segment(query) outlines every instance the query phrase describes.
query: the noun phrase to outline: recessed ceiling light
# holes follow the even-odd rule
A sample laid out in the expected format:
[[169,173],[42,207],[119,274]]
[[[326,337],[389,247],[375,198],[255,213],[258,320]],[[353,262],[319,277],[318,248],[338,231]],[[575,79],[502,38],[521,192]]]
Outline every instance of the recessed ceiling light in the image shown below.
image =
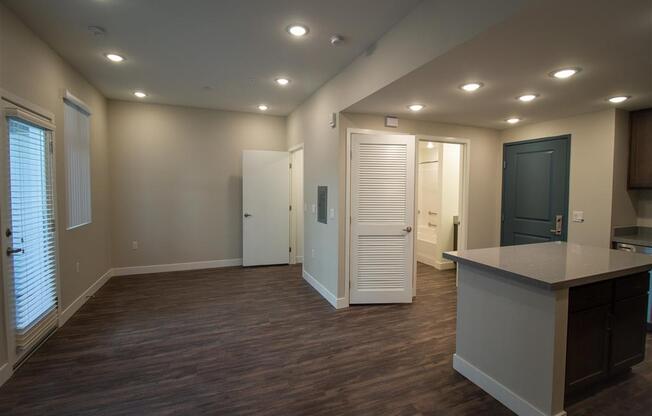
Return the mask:
[[428,142],[427,144],[427,148],[430,149],[434,148],[434,143],[432,142]]
[[566,79],[571,77],[578,73],[582,69],[578,68],[565,68],[557,70],[556,70],[551,73],[551,76],[558,79]]
[[114,62],[118,63],[123,61],[126,59],[120,55],[112,53],[107,53],[109,54],[105,54],[105,57],[111,61]]
[[520,122],[521,120],[521,119],[516,117],[512,117],[506,120],[506,122],[510,124],[515,124]]
[[519,100],[523,102],[528,102],[532,101],[538,97],[538,94],[525,94],[518,97],[516,98]]
[[258,109],[261,111],[266,111],[268,110],[268,106],[264,104],[260,104],[259,106],[258,104]]
[[309,31],[308,27],[301,25],[289,25],[286,30],[293,36],[298,37],[302,37],[306,35]]
[[609,97],[608,101],[615,104],[622,103],[632,97],[628,96],[615,96],[610,98]]
[[408,108],[411,111],[416,112],[421,111],[424,107],[425,109],[425,105],[419,104],[411,104],[413,105],[409,105]]
[[287,78],[283,77],[279,77],[275,79],[276,83],[282,86],[285,86],[289,84],[290,82],[291,81]]
[[141,91],[136,91],[135,90],[134,95],[139,98],[143,98],[147,97],[147,94],[145,92]]
[[483,84],[479,82],[470,82],[472,83],[467,83],[460,86],[461,89],[468,92],[473,92],[483,87]]

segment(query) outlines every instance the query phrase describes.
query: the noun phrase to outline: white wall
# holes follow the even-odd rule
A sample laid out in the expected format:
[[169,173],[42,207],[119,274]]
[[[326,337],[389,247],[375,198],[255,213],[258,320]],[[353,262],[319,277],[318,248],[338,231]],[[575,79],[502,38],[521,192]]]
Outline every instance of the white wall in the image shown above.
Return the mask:
[[[106,99],[75,70],[43,42],[10,11],[4,5],[0,4],[0,87],[53,113],[56,119],[56,180],[58,195],[58,228],[60,247],[60,274],[61,290],[60,309],[65,310],[111,267],[110,238],[110,198]],[[68,89],[75,95],[88,104],[93,114],[90,119],[91,133],[92,224],[69,231],[65,230],[67,208],[64,156],[63,103],[61,94],[64,89]],[[5,340],[0,338],[0,367],[6,359]],[[0,321],[4,322],[3,310],[0,310]],[[76,271],[75,264],[79,260],[80,270]],[[0,336],[4,338],[4,330]]]
[[[109,101],[109,108],[111,149],[113,256],[113,267],[128,267],[217,260],[238,259],[242,257],[242,150],[286,150],[286,119],[282,117],[120,101]],[[138,250],[132,249],[132,241],[138,241]]]
[[[568,233],[568,241],[588,245],[606,247],[610,246],[612,221],[612,206],[614,187],[614,157],[616,122],[616,112],[612,109],[578,116],[517,127],[502,131],[500,136],[501,148],[503,143],[571,134],[570,184],[569,189],[569,217],[576,210],[584,212],[585,223],[569,222]],[[502,158],[499,158],[496,164],[496,173],[500,174]]]
[[451,261],[444,260],[442,256],[444,252],[453,250],[454,236],[454,216],[460,215],[460,189],[462,145],[450,143],[441,144],[442,149],[441,166],[441,203],[438,234],[437,257],[437,261],[443,264]]

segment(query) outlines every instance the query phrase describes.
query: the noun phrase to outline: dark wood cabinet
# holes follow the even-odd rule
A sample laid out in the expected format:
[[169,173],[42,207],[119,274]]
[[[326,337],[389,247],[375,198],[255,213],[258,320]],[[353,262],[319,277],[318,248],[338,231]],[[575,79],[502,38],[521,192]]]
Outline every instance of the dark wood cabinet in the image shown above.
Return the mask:
[[652,108],[643,110],[635,111],[630,113],[630,150],[628,183],[630,188],[652,188]]
[[568,329],[566,383],[566,392],[571,392],[604,380],[609,376],[609,337],[608,322],[610,314],[609,305],[605,305],[569,314]]
[[649,283],[649,273],[640,273],[635,275],[578,287],[570,289],[566,365],[566,393],[571,394],[605,380],[614,375],[627,370],[632,366],[643,361],[645,354],[647,295]]
[[612,340],[611,344],[610,361],[609,365],[611,372],[620,372],[628,369],[632,366],[644,360],[645,356],[646,330],[640,330],[646,327],[646,316],[648,297],[647,295],[643,295],[632,298],[621,300],[614,303],[613,312]]

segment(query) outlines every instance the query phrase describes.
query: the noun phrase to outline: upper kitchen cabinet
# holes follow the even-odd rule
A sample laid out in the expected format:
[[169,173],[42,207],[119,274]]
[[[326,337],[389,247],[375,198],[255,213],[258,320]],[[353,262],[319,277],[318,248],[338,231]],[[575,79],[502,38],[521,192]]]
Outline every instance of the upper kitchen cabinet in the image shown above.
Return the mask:
[[652,188],[652,108],[631,112],[630,115],[631,135],[630,150],[629,175],[628,184],[630,188]]

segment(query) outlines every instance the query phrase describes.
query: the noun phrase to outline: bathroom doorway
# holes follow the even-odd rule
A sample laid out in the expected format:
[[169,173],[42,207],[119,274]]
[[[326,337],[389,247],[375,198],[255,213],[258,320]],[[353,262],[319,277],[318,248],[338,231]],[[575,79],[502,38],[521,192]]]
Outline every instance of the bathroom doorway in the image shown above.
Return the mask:
[[417,215],[416,260],[441,270],[454,269],[454,263],[441,257],[444,252],[465,248],[466,244],[466,228],[464,220],[466,209],[464,194],[466,187],[465,179],[467,148],[465,141],[448,138],[419,138],[418,148],[417,191]]

